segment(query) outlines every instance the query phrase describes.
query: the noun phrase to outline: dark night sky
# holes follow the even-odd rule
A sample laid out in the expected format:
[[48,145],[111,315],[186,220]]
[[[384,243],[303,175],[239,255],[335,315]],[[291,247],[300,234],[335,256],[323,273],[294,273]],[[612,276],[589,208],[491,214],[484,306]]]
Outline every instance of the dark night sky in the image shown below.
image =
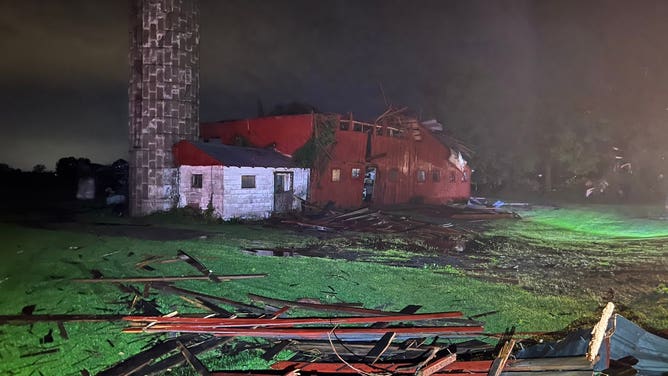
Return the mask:
[[[666,39],[668,32],[668,2],[664,1],[359,1],[299,1],[201,0],[201,117],[203,121],[256,116],[258,98],[268,110],[277,104],[295,101],[307,102],[326,112],[351,112],[367,120],[384,111],[379,82],[393,105],[408,105],[424,118],[436,117],[456,132],[471,135],[483,132],[500,144],[522,136],[526,129],[550,122],[544,118],[574,111],[585,111],[612,128],[613,133],[623,136],[646,123],[661,128],[668,117],[668,73]],[[83,156],[104,164],[126,156],[127,102],[127,5],[126,1],[54,0],[0,0],[0,85],[0,107],[2,130],[0,141],[0,161],[25,170],[40,162],[52,170],[58,157]]]

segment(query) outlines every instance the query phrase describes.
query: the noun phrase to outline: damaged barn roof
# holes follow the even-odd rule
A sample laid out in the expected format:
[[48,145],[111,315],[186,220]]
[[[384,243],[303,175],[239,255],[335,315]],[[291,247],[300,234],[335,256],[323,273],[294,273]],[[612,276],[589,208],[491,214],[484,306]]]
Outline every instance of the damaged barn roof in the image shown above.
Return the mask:
[[227,145],[220,143],[181,141],[175,147],[176,154],[178,154],[178,164],[183,165],[201,165],[218,164],[227,166],[248,167],[297,167],[293,160],[288,156],[280,153],[273,149],[265,148],[256,148]]

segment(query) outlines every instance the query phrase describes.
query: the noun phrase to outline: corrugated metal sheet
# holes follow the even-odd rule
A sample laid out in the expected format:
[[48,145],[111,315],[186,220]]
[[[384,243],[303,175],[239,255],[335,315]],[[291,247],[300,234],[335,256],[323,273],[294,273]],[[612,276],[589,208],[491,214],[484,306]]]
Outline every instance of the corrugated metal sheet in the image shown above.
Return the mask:
[[[614,328],[614,332],[610,339],[610,359],[619,359],[631,355],[640,361],[632,367],[638,371],[638,375],[653,376],[665,375],[668,371],[668,339],[651,334],[629,320],[620,315],[614,315],[608,327],[608,331]],[[569,334],[566,338],[557,342],[542,343],[520,351],[516,354],[517,358],[532,358],[576,356],[585,354],[591,337],[590,330],[583,329]],[[595,370],[600,371],[606,368],[607,346],[605,340],[599,352],[600,361],[595,365]]]
[[634,367],[638,371],[638,375],[656,376],[665,375],[668,371],[668,339],[657,336],[646,331],[634,323],[620,315],[615,315],[614,319],[616,323],[614,333],[611,339],[611,359],[618,359],[630,355],[640,360]]

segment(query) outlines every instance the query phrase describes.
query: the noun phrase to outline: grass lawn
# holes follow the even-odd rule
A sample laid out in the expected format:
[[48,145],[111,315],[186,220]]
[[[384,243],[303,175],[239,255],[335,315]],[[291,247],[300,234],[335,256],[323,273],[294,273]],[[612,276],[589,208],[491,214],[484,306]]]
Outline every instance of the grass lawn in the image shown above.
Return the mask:
[[586,243],[598,243],[619,244],[625,240],[637,240],[668,239],[668,221],[658,219],[661,214],[661,208],[654,206],[570,205],[559,208],[538,208],[520,212],[523,221],[498,221],[492,224],[494,229],[486,235],[499,235],[527,240],[540,244],[548,244],[554,247],[561,247]]
[[626,314],[642,325],[659,330],[668,328],[668,227],[668,221],[661,218],[663,206],[568,205],[560,208],[539,208],[520,212],[522,220],[505,220],[490,222],[491,227],[485,233],[485,238],[498,237],[504,239],[504,245],[491,252],[493,259],[525,260],[525,264],[533,262],[542,263],[544,268],[536,273],[532,282],[548,280],[552,271],[556,283],[572,282],[568,289],[569,294],[586,294],[592,291],[617,291],[613,299],[627,308]]
[[[526,291],[514,286],[478,281],[450,267],[407,268],[320,258],[262,257],[244,254],[241,249],[251,246],[265,248],[286,247],[316,240],[302,235],[256,226],[226,224],[216,226],[215,235],[186,241],[150,241],[73,232],[35,229],[3,224],[0,228],[3,261],[0,265],[0,314],[19,314],[24,306],[36,304],[35,314],[130,314],[126,303],[129,296],[110,284],[86,284],[71,282],[72,278],[90,277],[90,269],[97,269],[108,277],[197,274],[195,270],[184,263],[156,265],[157,271],[136,270],[135,264],[150,255],[175,256],[177,250],[182,248],[219,274],[269,273],[267,278],[228,282],[220,284],[202,281],[182,282],[179,286],[248,303],[246,294],[251,293],[284,299],[318,298],[326,302],[361,302],[368,308],[398,310],[409,304],[424,305],[420,312],[461,310],[470,315],[493,311],[499,312],[484,318],[487,332],[499,332],[515,324],[518,331],[549,331],[562,329],[573,321],[598,316],[598,302],[593,299],[554,296]],[[60,338],[55,322],[31,325],[0,327],[0,374],[50,374],[75,375],[85,368],[95,373],[135,353],[159,335],[120,334],[123,323],[66,323],[69,339]],[[196,312],[201,310],[176,297],[157,294],[152,296],[163,311]],[[248,368],[267,366],[250,354],[243,354],[235,359],[217,359],[212,368],[244,365]],[[25,356],[36,352],[56,348],[59,352],[37,356]],[[54,342],[39,343],[52,329]],[[213,362],[212,355],[204,361]]]

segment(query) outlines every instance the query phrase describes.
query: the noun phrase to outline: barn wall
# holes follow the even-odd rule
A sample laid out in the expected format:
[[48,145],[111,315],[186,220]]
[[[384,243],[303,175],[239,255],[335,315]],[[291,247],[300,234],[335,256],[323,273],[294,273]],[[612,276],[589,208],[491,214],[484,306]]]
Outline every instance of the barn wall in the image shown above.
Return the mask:
[[[223,179],[224,188],[223,199],[223,213],[222,218],[226,220],[233,218],[265,218],[270,217],[274,207],[274,171],[293,171],[293,185],[295,194],[305,200],[308,190],[309,170],[305,169],[234,167],[225,167],[225,173]],[[241,175],[255,175],[256,188],[241,188]],[[300,203],[299,199],[294,199],[292,208],[296,210],[300,208]]]
[[[300,197],[303,201],[307,199],[310,174],[309,170],[298,168],[294,169],[282,168],[203,166],[179,166],[179,194],[178,207],[182,208],[187,206],[206,211],[210,202],[214,206],[213,216],[227,220],[234,218],[266,218],[270,216],[273,210],[274,202],[274,172],[293,172],[293,181],[294,195]],[[241,188],[241,175],[256,175],[256,188]],[[202,174],[202,188],[192,188],[191,183],[192,174]],[[292,206],[293,210],[299,210],[301,206],[301,200],[294,198]]]
[[[333,200],[339,208],[354,208],[363,205],[362,194],[365,166],[377,167],[377,179],[374,189],[373,204],[388,205],[408,202],[412,200],[435,204],[440,204],[468,198],[470,194],[470,170],[467,166],[462,173],[448,160],[451,151],[421,125],[411,131],[403,138],[371,134],[371,160],[366,160],[368,134],[363,132],[337,129],[335,134],[336,142],[330,152],[331,158],[327,165],[316,171],[312,171],[309,201],[323,205]],[[256,146],[265,146],[275,143],[278,150],[290,155],[310,139],[313,131],[313,115],[291,115],[201,125],[202,138],[219,138],[224,144],[234,144],[236,136],[241,136]],[[332,169],[340,169],[340,181],[332,181]],[[361,176],[355,179],[351,173],[354,168],[361,169]],[[420,170],[425,171],[425,180],[419,183],[417,175]],[[434,178],[434,171],[438,171],[438,178]]]
[[[179,176],[178,182],[179,190],[178,207],[191,207],[202,210],[207,210],[210,202],[213,206],[214,210],[213,215],[217,217],[222,217],[223,213],[223,178],[224,170],[222,166],[193,166],[183,165],[178,168]],[[202,188],[193,188],[191,176],[195,174],[202,174]]]
[[[327,167],[312,175],[312,201],[321,204],[334,201],[338,207],[349,208],[359,207],[363,204],[361,194],[363,187],[363,177],[352,178],[352,169],[360,168],[363,174],[367,165],[376,167],[377,173],[372,202],[379,205],[389,205],[409,202],[413,200],[433,204],[442,204],[456,200],[468,198],[470,193],[470,169],[465,168],[467,180],[462,179],[464,174],[448,161],[451,150],[422,128],[420,141],[409,136],[402,138],[371,134],[371,158],[367,163],[366,158],[367,133],[349,130],[337,130],[335,146],[331,152],[332,158]],[[336,182],[332,181],[332,169],[340,169],[341,173],[340,181]],[[418,181],[418,173],[421,169],[426,176],[423,182]]]
[[[363,184],[365,165],[365,156],[366,134],[359,132],[339,132],[337,131],[335,135],[336,142],[335,146],[331,152],[332,158],[331,162],[321,171],[319,171],[317,176],[315,170],[313,173],[311,188],[311,201],[322,204],[324,204],[330,201],[334,201],[338,207],[357,207],[361,205]],[[340,181],[336,182],[332,181],[332,169],[341,169]],[[357,168],[361,169],[361,176],[358,178],[352,178],[352,168]]]
[[223,144],[234,145],[238,136],[252,145],[244,145],[264,148],[275,144],[275,148],[282,153],[291,155],[309,140],[313,131],[313,114],[295,115],[277,116],[217,123],[201,124],[200,129],[200,137],[205,140],[219,139]]

